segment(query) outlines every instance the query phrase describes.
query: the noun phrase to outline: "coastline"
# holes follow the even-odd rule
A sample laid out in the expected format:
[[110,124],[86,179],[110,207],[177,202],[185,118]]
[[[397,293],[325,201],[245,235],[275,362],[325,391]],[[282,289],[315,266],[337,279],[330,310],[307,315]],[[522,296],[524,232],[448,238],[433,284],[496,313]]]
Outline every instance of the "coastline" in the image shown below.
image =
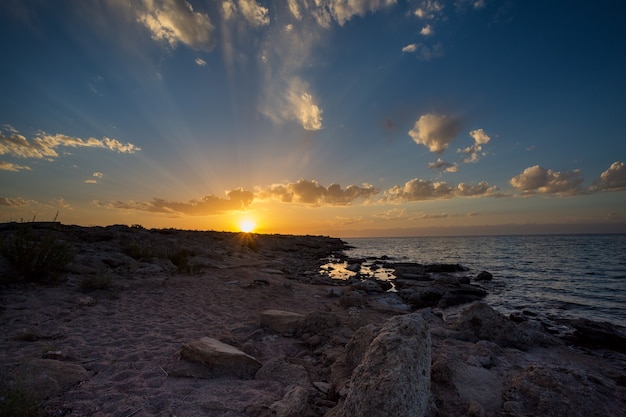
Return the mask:
[[[120,226],[96,227],[67,226],[54,223],[33,225],[34,235],[52,233],[58,241],[68,242],[76,253],[55,285],[24,283],[0,285],[2,331],[0,380],[39,388],[46,415],[104,416],[109,415],[163,416],[180,415],[243,416],[305,416],[344,415],[358,383],[356,368],[366,366],[368,348],[387,322],[402,315],[426,323],[432,343],[428,353],[430,391],[419,394],[428,405],[427,415],[519,416],[557,412],[561,415],[617,415],[626,413],[626,355],[619,349],[571,346],[572,340],[560,340],[531,321],[518,322],[495,313],[478,300],[447,307],[427,306],[420,309],[398,296],[355,281],[334,282],[318,273],[324,258],[347,248],[342,239],[320,236],[267,235],[221,232],[202,232]],[[207,366],[181,358],[182,346],[208,336],[255,358],[262,367],[249,379],[225,371],[215,374],[207,371]],[[284,328],[284,316],[263,315],[269,310],[296,314],[292,327]],[[76,370],[75,380],[62,381],[51,376],[50,365],[68,375]],[[5,224],[0,227],[0,236],[4,242],[13,230]],[[11,273],[5,258],[0,263],[3,276]],[[440,283],[456,291],[459,283]]]

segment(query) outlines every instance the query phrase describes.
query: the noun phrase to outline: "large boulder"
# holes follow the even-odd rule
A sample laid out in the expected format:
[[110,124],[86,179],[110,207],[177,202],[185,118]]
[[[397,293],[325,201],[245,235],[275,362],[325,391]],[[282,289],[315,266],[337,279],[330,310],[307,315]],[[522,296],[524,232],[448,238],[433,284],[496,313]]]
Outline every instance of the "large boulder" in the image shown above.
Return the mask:
[[253,357],[232,346],[210,337],[203,337],[203,338],[189,342],[183,345],[181,351],[181,357],[186,360],[204,365],[208,368],[208,376],[217,377],[226,375],[239,377],[245,379],[253,379],[257,371],[261,368],[262,364]]
[[533,328],[525,323],[519,324],[510,320],[483,302],[475,302],[463,311],[452,327],[459,331],[459,335],[461,339],[476,342],[480,340],[485,340],[493,342],[502,347],[511,347],[523,350],[527,350],[531,347],[537,345],[553,345],[561,343],[557,339],[545,332],[537,328]]
[[287,335],[293,335],[299,328],[305,317],[304,315],[292,312],[277,310],[265,310],[260,315],[260,326],[267,328],[274,332]]
[[408,417],[419,417],[428,415],[430,410],[431,337],[426,323],[418,313],[394,317],[388,320],[368,348],[363,359],[352,375],[352,385],[343,402],[330,412],[332,417],[385,417],[389,416]]

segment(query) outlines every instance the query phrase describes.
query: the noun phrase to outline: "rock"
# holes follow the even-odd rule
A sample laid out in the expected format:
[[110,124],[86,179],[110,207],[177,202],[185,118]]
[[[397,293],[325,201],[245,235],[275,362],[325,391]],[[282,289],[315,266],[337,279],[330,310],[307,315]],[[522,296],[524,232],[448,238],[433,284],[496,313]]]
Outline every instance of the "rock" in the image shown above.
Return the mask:
[[207,366],[211,376],[216,377],[226,375],[233,375],[245,379],[252,379],[261,367],[261,363],[253,357],[232,346],[210,337],[203,337],[203,338],[189,342],[183,345],[181,352],[181,357],[191,362],[199,363]]
[[260,318],[260,323],[261,327],[265,327],[277,333],[288,335],[293,335],[298,329],[305,316],[301,314],[278,310],[266,310],[261,313]]
[[37,359],[30,362],[20,365],[13,374],[13,380],[19,383],[20,387],[26,390],[39,399],[43,399],[58,395],[64,391],[86,380],[89,375],[87,371],[79,365],[52,359]]
[[473,341],[486,340],[491,341],[502,347],[512,347],[523,350],[528,350],[531,346],[538,345],[552,345],[559,344],[559,340],[544,332],[514,322],[507,319],[501,314],[486,304],[481,302],[476,302],[460,313],[459,319],[453,324],[453,328],[459,330],[460,337],[465,340]]
[[328,414],[335,417],[372,417],[405,416],[419,417],[428,415],[430,411],[430,386],[431,340],[427,325],[418,313],[397,316],[388,320],[368,348],[362,361],[352,374],[352,385],[344,401]]
[[266,381],[275,381],[287,387],[290,386],[295,386],[310,387],[311,385],[308,374],[304,366],[288,362],[285,357],[277,357],[279,358],[274,358],[263,364],[256,374],[255,379]]
[[370,279],[364,279],[366,280],[359,281],[352,284],[351,289],[364,291],[368,293],[380,293],[384,292],[382,287],[375,281]]
[[299,321],[297,333],[301,335],[308,333],[315,335],[319,335],[325,332],[326,330],[334,328],[340,324],[340,320],[339,316],[333,313],[329,312],[316,311],[308,314],[302,319]]
[[493,279],[493,275],[490,272],[486,271],[482,271],[475,277],[475,281],[490,281]]
[[284,396],[281,400],[274,403],[269,407],[272,416],[281,417],[300,417],[306,411],[309,396],[307,390],[299,386],[295,386],[286,392]]
[[607,322],[597,322],[586,319],[573,319],[567,323],[575,329],[574,334],[568,339],[569,343],[592,348],[604,348],[614,350],[619,352],[626,353],[626,328],[620,327]]

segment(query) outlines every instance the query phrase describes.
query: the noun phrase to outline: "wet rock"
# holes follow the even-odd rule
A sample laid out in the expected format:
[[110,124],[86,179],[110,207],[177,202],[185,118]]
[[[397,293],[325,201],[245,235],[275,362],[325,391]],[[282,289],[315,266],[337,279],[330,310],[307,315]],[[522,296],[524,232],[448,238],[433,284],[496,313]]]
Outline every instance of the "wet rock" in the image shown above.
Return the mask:
[[626,328],[617,326],[607,322],[597,322],[586,319],[574,319],[566,322],[575,329],[574,334],[567,338],[568,342],[581,346],[593,348],[603,348],[613,350],[624,353],[626,353]]
[[481,271],[475,278],[476,281],[491,281],[493,278],[493,276],[490,272],[486,271]]
[[262,365],[260,362],[253,357],[232,346],[210,337],[203,337],[203,338],[189,342],[183,345],[181,352],[181,357],[188,361],[204,365],[208,368],[210,375],[216,377],[226,375],[231,375],[246,379],[252,379]]
[[353,373],[351,380],[352,385],[344,400],[328,414],[334,417],[349,417],[426,416],[430,410],[430,387],[431,341],[427,325],[418,314],[410,314],[389,319],[368,348],[362,361]]

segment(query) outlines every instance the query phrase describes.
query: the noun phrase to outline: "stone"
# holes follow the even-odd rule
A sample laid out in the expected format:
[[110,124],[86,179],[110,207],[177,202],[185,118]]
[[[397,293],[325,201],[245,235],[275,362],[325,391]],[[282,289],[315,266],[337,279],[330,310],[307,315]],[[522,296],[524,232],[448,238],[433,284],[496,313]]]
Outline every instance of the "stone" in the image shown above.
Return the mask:
[[13,380],[20,385],[20,387],[29,391],[37,398],[42,400],[59,394],[86,380],[89,376],[88,372],[80,365],[70,363],[52,359],[37,359],[21,365],[15,371],[13,375]]
[[279,417],[301,417],[306,410],[309,396],[307,390],[299,386],[295,386],[288,390],[281,400],[274,403],[269,407],[272,416]]
[[301,314],[292,312],[277,310],[265,310],[260,315],[260,326],[267,328],[274,332],[287,335],[293,335],[298,329],[305,316]]
[[296,386],[310,387],[311,385],[308,374],[304,366],[290,362],[284,357],[277,357],[266,362],[257,372],[255,378],[256,380],[271,381],[277,382],[287,387],[290,386]]
[[490,272],[486,271],[482,271],[476,276],[475,281],[491,281],[493,278],[493,276]]
[[418,313],[390,318],[368,348],[362,361],[354,371],[351,380],[351,387],[343,401],[328,414],[334,417],[381,417],[394,416],[421,417],[429,415],[431,410],[430,391],[431,339],[427,324]]
[[210,337],[203,337],[203,338],[189,342],[183,345],[181,351],[181,357],[188,361],[202,364],[209,368],[210,375],[216,377],[230,375],[245,379],[252,379],[255,375],[262,365],[257,359],[232,346]]
[[356,282],[351,285],[352,289],[357,290],[364,291],[368,293],[383,293],[383,288],[375,281],[370,279],[366,279],[361,281]]

